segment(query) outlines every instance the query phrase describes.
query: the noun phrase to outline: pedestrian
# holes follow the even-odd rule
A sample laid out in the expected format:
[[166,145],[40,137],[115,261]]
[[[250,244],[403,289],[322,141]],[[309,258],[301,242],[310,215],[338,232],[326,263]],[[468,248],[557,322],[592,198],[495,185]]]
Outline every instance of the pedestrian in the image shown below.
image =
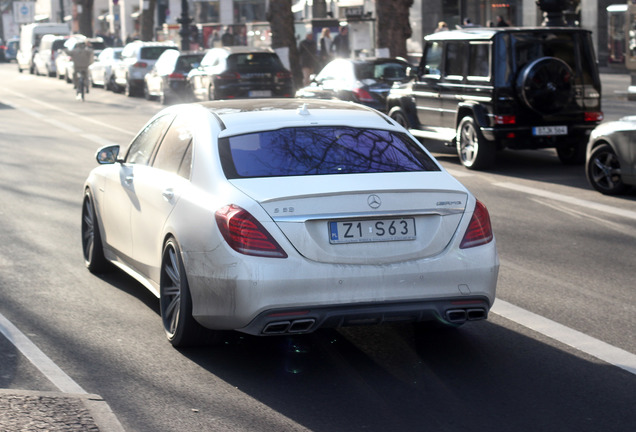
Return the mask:
[[221,37],[221,42],[223,46],[234,46],[235,44],[234,36],[232,32],[232,28],[228,26],[227,26],[225,30],[225,31]]
[[343,26],[339,28],[339,32],[333,40],[332,48],[334,52],[337,57],[348,58],[350,55],[349,41],[348,32],[348,26]]
[[319,57],[320,61],[320,67],[322,67],[328,63],[331,59],[332,41],[329,27],[324,27],[321,32],[320,45]]
[[310,75],[316,72],[318,58],[317,45],[313,33],[311,31],[306,34],[305,38],[300,42],[298,47],[300,59],[300,63],[303,74],[303,85],[306,86],[310,84]]
[[506,21],[501,15],[497,15],[496,20],[496,26],[499,27],[508,27],[509,25]]
[[438,25],[434,32],[435,33],[443,31],[448,31],[449,29],[447,23],[444,21],[440,21],[439,20]]
[[465,18],[463,22],[463,28],[475,27],[477,26],[473,23],[472,22],[470,18]]

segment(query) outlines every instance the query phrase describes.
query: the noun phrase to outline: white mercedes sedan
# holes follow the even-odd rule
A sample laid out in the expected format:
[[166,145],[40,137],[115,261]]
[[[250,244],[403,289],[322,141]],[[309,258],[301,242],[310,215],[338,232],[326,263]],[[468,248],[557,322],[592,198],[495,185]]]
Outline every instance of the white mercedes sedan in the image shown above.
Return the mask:
[[95,274],[116,266],[131,275],[158,297],[166,336],[174,346],[195,345],[229,329],[260,336],[310,333],[320,328],[405,321],[419,322],[438,321],[455,327],[469,321],[486,319],[495,297],[499,260],[488,211],[467,189],[443,169],[414,137],[390,118],[370,108],[348,102],[290,99],[253,99],[170,106],[153,117],[123,152],[118,145],[101,148],[95,156],[100,165],[92,171],[85,184],[82,211],[82,244],[86,267]]

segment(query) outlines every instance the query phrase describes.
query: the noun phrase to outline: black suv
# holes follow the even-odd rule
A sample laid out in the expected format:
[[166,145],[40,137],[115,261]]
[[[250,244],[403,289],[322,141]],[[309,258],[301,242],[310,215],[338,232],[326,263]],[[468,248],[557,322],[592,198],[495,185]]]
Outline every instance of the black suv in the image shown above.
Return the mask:
[[563,164],[584,164],[586,145],[590,132],[603,118],[601,107],[601,86],[590,31],[578,28],[560,27],[542,27],[537,28],[476,28],[439,32],[426,37],[422,59],[410,82],[392,89],[387,101],[387,109],[390,116],[420,138],[437,140],[456,147],[462,164],[471,169],[485,169],[494,166],[496,151],[504,148],[524,149],[555,148]]

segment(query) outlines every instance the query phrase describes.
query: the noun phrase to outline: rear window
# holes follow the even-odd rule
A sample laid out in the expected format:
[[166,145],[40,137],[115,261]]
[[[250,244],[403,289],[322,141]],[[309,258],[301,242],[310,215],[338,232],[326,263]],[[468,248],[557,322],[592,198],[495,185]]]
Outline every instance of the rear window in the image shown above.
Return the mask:
[[389,131],[346,127],[304,127],[302,128],[289,128],[235,136],[220,140],[220,153],[225,174],[228,179],[262,177],[299,176],[316,175],[424,171],[439,171],[438,167],[424,151],[404,134]]
[[586,42],[584,33],[554,31],[556,32],[543,32],[513,33],[511,37],[514,49],[514,67],[518,72],[527,64],[541,57],[555,57],[565,61],[577,76],[581,76],[583,83],[590,84],[595,82],[595,77],[596,63],[590,48],[591,40]]
[[384,63],[360,63],[355,65],[355,71],[357,79],[395,80],[400,80],[405,78],[407,65],[396,62],[388,62]]
[[189,71],[199,65],[203,57],[203,53],[199,55],[192,55],[180,56],[177,61],[175,69],[182,71]]
[[57,40],[54,40],[52,45],[50,49],[56,51],[54,50],[62,49],[64,46],[65,39],[56,39]]
[[152,47],[142,47],[140,53],[140,58],[150,60],[157,60],[160,55],[167,49],[174,49],[170,47],[160,46],[154,46]]
[[234,54],[229,56],[227,60],[227,68],[232,71],[236,71],[240,73],[243,73],[251,71],[272,70],[277,70],[283,68],[281,61],[276,54],[270,53],[243,53],[239,54]]

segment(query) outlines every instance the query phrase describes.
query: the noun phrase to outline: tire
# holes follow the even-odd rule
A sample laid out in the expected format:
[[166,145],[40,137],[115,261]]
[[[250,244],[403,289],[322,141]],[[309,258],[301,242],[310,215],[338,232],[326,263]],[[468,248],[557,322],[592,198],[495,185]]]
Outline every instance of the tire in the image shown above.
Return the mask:
[[488,169],[494,165],[496,153],[495,145],[485,139],[476,125],[475,121],[472,116],[465,116],[459,123],[456,134],[456,143],[457,153],[461,162],[466,168],[474,170]]
[[564,145],[557,147],[557,154],[562,164],[567,165],[581,165],[585,163],[586,153],[586,149],[587,143],[583,142],[579,143],[576,143]]
[[152,99],[152,96],[151,96],[148,88],[146,83],[144,83],[143,94],[144,94],[144,98],[149,101]]
[[121,90],[118,84],[116,83],[114,75],[111,75],[110,79],[108,81],[108,85],[107,89],[112,91],[115,93],[119,93]]
[[92,197],[88,189],[85,193],[82,209],[81,231],[82,239],[82,247],[85,265],[90,272],[96,274],[104,272],[109,268],[109,264],[104,255],[103,245],[98,221],[96,215]]
[[398,110],[393,111],[390,116],[394,121],[395,121],[401,126],[408,130],[410,126],[409,122],[406,117],[402,111],[398,109]]
[[126,82],[126,84],[124,90],[124,94],[128,97],[134,97],[134,90],[127,77]]
[[517,89],[520,98],[526,106],[532,110],[541,114],[554,114],[564,109],[572,101],[574,90],[572,83],[574,75],[570,67],[563,60],[552,57],[542,57],[526,65],[520,72],[517,78]]
[[204,342],[206,336],[215,334],[215,332],[207,330],[194,320],[192,316],[192,300],[179,246],[174,238],[169,238],[165,244],[162,255],[160,278],[160,311],[165,333],[170,343],[175,347],[183,347],[200,345]]
[[620,162],[612,147],[608,144],[604,143],[595,148],[590,155],[586,165],[586,176],[591,186],[596,190],[605,195],[619,195],[625,193],[629,187],[622,180]]

